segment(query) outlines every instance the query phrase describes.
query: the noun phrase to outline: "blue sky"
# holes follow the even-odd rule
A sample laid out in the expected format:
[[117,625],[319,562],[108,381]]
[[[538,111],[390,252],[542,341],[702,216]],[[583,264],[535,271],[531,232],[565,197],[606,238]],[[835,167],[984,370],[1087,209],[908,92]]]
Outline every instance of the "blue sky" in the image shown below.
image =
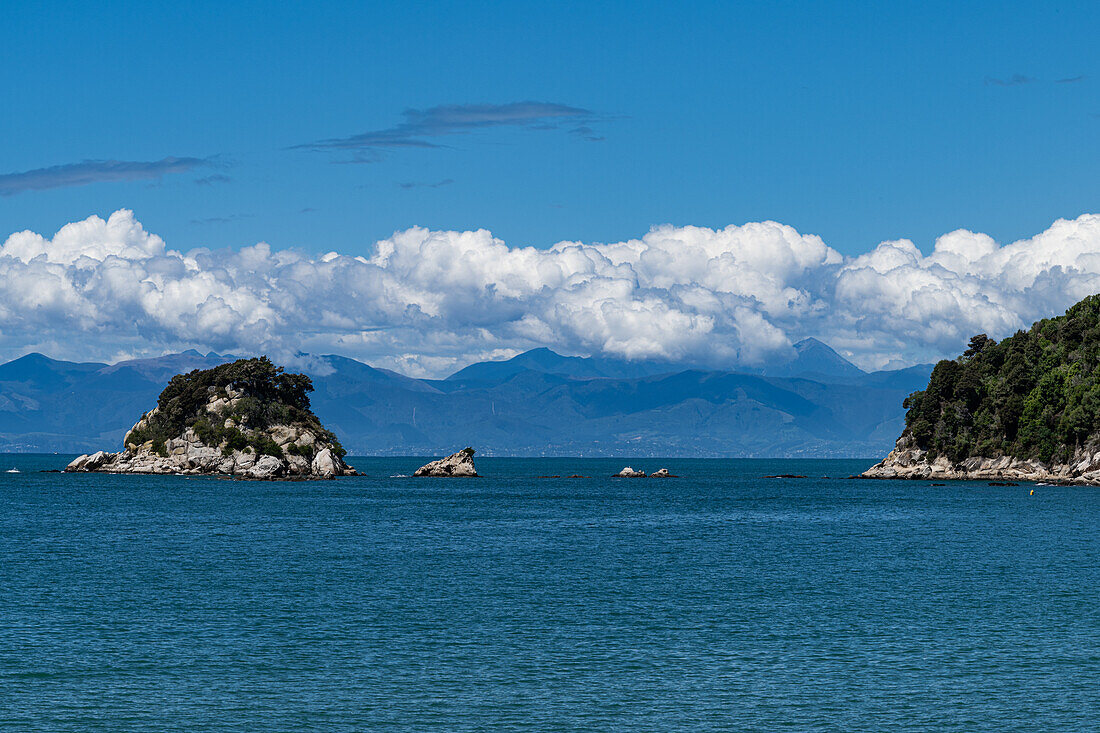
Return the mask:
[[293,357],[297,352],[340,353],[414,374],[441,375],[469,363],[546,345],[563,353],[670,359],[716,366],[756,365],[790,354],[793,342],[814,335],[866,369],[900,366],[956,355],[978,331],[1000,338],[1100,290],[1100,57],[1095,50],[1098,4],[733,2],[713,3],[45,3],[6,6],[0,30],[0,137],[0,360],[35,350],[63,358],[118,359],[192,348]]
[[[1100,57],[1094,52],[1100,9],[1096,4],[987,3],[112,3],[24,3],[6,8],[0,36],[3,59],[0,174],[18,174],[97,161],[165,164],[162,178],[82,168],[87,184],[25,191],[28,177],[0,181],[0,231],[56,231],[63,223],[128,207],[174,247],[242,246],[263,240],[280,247],[358,252],[400,228],[487,229],[511,244],[546,246],[559,240],[614,241],[641,235],[653,224],[720,226],[773,219],[817,235],[844,254],[862,253],[885,239],[909,237],[927,252],[936,236],[963,226],[1008,241],[1038,233],[1054,220],[1097,209],[1100,142]],[[407,111],[470,105],[504,106],[530,101],[587,111],[573,119],[540,118],[418,138],[437,147],[382,147],[345,150],[296,146],[396,128]],[[73,182],[68,168],[50,179]]]

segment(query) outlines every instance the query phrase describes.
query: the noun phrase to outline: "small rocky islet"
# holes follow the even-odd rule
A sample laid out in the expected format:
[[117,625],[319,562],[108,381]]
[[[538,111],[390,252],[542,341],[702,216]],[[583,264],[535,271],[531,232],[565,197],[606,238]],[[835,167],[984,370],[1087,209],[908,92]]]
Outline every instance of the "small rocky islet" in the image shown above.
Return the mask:
[[626,466],[620,471],[612,476],[612,478],[679,478],[675,474],[671,474],[667,468],[661,468],[648,475],[644,471],[636,470],[629,466]]
[[68,465],[65,472],[91,472],[149,474],[222,475],[253,479],[317,479],[358,474],[343,461],[345,452],[334,434],[325,428],[310,409],[309,394],[314,388],[306,375],[288,373],[265,357],[237,361],[173,377],[160,395],[156,407],[143,415],[124,437],[124,449],[116,454],[102,451],[77,458]]
[[468,447],[462,450],[441,459],[430,462],[419,468],[413,473],[414,477],[479,477],[473,462],[474,448]]
[[1030,328],[998,342],[981,333],[970,340],[968,349],[958,359],[941,361],[935,366],[926,389],[906,398],[905,428],[889,455],[859,477],[881,479],[1020,481],[1100,485],[1100,295],[1093,295],[1072,306],[1063,316],[1040,320]]

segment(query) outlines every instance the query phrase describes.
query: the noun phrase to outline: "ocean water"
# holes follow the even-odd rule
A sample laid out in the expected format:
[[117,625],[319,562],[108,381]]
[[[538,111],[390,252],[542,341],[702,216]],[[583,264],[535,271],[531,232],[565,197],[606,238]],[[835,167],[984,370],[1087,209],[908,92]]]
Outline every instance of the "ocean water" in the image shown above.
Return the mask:
[[[843,480],[872,461],[478,459],[482,480],[407,479],[419,459],[353,459],[368,476],[327,482],[243,482],[204,478],[39,474],[37,470],[64,466],[66,456],[0,456],[0,489],[0,729],[18,731],[782,731],[1094,731],[1100,728],[1100,489]],[[681,479],[608,479],[624,463],[650,471],[665,465]],[[775,473],[806,474],[806,479],[765,479]],[[576,473],[591,479],[536,478]]]

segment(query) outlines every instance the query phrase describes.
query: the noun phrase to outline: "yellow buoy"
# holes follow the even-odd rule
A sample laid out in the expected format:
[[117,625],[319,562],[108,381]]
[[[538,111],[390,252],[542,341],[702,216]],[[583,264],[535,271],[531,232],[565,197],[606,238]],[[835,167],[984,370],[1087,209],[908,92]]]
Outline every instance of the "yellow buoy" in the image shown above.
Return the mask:
[[1034,489],[1030,490],[1029,496],[1032,495],[1034,495]]

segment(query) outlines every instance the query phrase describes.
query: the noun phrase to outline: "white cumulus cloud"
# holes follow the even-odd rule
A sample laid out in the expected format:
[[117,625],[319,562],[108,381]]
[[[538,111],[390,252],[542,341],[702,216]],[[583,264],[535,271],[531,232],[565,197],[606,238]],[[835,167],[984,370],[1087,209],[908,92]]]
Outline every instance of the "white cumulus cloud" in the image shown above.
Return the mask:
[[369,258],[272,249],[264,242],[233,251],[175,251],[145,229],[129,210],[119,210],[105,220],[95,216],[65,226],[50,239],[34,232],[13,233],[0,248],[0,352],[10,358],[33,348],[61,358],[109,358],[120,353],[147,354],[190,347],[288,357],[297,352],[339,353],[415,374],[442,374],[477,359],[500,358],[537,345],[572,353],[673,360],[716,366],[754,365],[789,352],[792,343],[807,336],[819,337],[866,368],[928,361],[955,354],[975,332],[1001,338],[1100,290],[1100,215],[1059,221],[1035,237],[1002,246],[986,235],[962,230],[943,235],[927,257],[909,240],[884,242],[863,255],[846,259],[819,238],[772,221],[718,228],[659,226],[638,239],[605,244],[562,242],[547,249],[510,246],[485,230],[458,232],[409,228],[375,244]]

